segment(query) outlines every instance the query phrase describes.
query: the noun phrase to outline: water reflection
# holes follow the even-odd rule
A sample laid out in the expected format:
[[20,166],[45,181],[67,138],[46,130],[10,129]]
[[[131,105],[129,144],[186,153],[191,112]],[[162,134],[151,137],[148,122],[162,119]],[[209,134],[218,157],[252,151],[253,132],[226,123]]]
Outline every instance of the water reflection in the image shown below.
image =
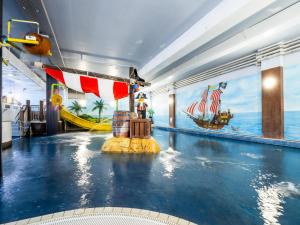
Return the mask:
[[228,153],[226,144],[223,144],[223,143],[219,141],[215,141],[212,139],[213,140],[207,139],[203,139],[202,137],[202,139],[196,142],[195,144],[197,147],[201,147],[201,149],[205,150],[209,150],[209,152],[210,154],[218,156],[225,155]]
[[80,197],[80,202],[81,206],[85,206],[89,203],[89,199],[87,197],[87,193],[89,193],[91,188],[91,186],[90,188],[91,183],[90,179],[92,175],[91,170],[91,165],[90,161],[96,154],[97,153],[88,149],[88,145],[92,142],[90,136],[84,135],[76,135],[74,138],[74,142],[70,145],[77,146],[78,146],[78,150],[74,153],[73,158],[74,160],[77,164],[77,168],[78,170],[76,174],[77,178],[76,180],[78,187],[80,187],[82,191],[82,193]]
[[[110,174],[112,181],[112,187],[110,192],[107,196],[107,204],[115,206],[128,206],[127,203],[130,202],[134,202],[134,205],[138,206],[142,206],[146,204],[147,198],[140,198],[141,195],[150,191],[148,187],[149,183],[150,183],[149,179],[152,167],[152,163],[156,156],[155,155],[125,154],[111,154],[107,155],[111,160],[112,162],[112,170]],[[130,188],[127,187],[130,183]]]
[[283,161],[284,153],[281,151],[273,151],[268,147],[262,147],[262,154],[260,158],[262,163],[261,166],[261,170],[258,171],[258,176],[252,181],[252,186],[257,193],[258,197],[257,202],[261,217],[266,225],[280,225],[279,218],[284,214],[285,208],[284,210],[285,199],[294,196],[300,196],[300,188],[291,182],[281,181],[280,178],[283,177]]
[[291,182],[285,182],[271,183],[269,182],[277,177],[271,174],[261,174],[260,172],[253,186],[258,195],[257,203],[260,213],[265,225],[279,225],[279,217],[284,214],[284,209],[285,199],[291,197],[300,197],[300,187]]
[[173,175],[176,168],[178,168],[182,162],[182,161],[180,158],[181,153],[175,150],[177,145],[177,134],[172,132],[169,132],[169,136],[168,141],[169,139],[168,149],[166,150],[161,151],[159,155],[159,160],[162,164],[164,168],[163,176],[170,178],[172,178]]
[[172,177],[176,168],[179,168],[180,165],[182,161],[181,162],[180,155],[183,154],[175,150],[171,147],[168,148],[168,149],[161,152],[159,156],[159,160],[162,164],[164,168],[163,176],[170,178]]

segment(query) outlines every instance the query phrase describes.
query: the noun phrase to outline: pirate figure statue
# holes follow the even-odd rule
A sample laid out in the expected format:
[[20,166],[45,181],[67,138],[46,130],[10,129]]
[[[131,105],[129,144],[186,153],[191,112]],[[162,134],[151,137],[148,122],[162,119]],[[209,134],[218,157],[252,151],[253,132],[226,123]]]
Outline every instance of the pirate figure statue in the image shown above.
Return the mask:
[[137,95],[136,99],[138,99],[137,109],[138,117],[138,118],[142,117],[142,119],[146,119],[146,111],[148,106],[147,103],[144,102],[145,98],[146,100],[147,98],[146,94],[141,92]]
[[[139,77],[138,73],[136,69],[134,69],[132,73],[129,75],[130,79],[130,94],[135,93],[139,91],[139,87],[141,86],[144,87],[144,84],[142,84],[146,81],[143,78]],[[138,83],[141,82],[143,83]]]

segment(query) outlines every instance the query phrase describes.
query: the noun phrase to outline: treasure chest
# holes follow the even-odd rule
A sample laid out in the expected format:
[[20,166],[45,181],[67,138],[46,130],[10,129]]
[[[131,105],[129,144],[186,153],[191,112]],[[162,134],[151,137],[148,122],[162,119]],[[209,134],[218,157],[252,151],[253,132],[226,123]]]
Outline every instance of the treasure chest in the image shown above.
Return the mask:
[[150,120],[146,119],[131,119],[130,122],[130,138],[150,138],[151,136],[151,124]]

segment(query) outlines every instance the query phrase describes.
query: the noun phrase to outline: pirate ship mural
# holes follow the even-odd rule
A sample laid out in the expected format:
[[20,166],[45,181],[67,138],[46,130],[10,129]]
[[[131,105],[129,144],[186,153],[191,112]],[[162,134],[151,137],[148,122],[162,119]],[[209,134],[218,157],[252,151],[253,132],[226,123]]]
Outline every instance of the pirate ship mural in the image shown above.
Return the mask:
[[225,126],[228,125],[230,121],[233,117],[233,115],[228,108],[227,111],[222,111],[222,99],[221,99],[223,91],[227,88],[227,82],[220,82],[217,88],[209,85],[203,92],[200,101],[192,102],[184,112],[190,119],[200,127],[207,129],[211,129],[216,130],[221,129]]

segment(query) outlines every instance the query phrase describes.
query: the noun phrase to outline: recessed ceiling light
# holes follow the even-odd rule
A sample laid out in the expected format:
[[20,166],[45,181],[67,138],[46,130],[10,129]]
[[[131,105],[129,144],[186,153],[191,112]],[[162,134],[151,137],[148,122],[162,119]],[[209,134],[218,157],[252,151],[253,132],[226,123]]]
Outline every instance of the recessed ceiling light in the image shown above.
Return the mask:
[[140,39],[136,41],[136,44],[142,44],[144,42],[142,41],[144,40]]

